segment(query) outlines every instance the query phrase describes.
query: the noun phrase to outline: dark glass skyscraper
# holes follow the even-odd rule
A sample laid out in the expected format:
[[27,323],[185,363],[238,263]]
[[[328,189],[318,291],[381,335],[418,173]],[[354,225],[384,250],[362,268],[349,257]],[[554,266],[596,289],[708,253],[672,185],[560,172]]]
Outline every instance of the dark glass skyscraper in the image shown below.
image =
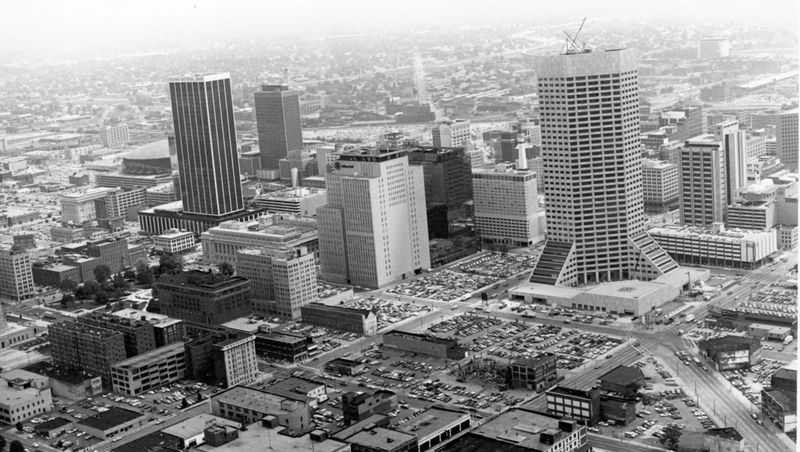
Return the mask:
[[289,151],[301,150],[303,145],[300,116],[299,97],[297,91],[291,90],[286,85],[263,85],[261,91],[257,91],[254,95],[257,126],[262,169],[279,169],[279,160],[287,157]]
[[244,206],[241,188],[239,162],[236,147],[236,139],[231,94],[230,77],[229,73],[184,75],[172,78],[169,83],[176,143],[180,187],[184,212],[219,216],[243,210]]

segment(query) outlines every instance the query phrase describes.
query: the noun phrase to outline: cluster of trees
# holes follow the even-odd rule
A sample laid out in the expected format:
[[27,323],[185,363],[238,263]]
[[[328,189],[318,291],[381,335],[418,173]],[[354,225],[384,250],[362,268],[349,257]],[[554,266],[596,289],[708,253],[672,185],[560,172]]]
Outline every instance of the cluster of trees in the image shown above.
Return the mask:
[[[26,450],[23,444],[18,440],[14,440],[9,443],[7,441],[4,437],[0,436],[0,452],[5,450],[6,445],[10,445],[9,446],[9,452],[25,452]],[[21,423],[17,423],[17,429],[20,433],[23,431]]]
[[92,299],[99,304],[107,303],[112,299],[118,298],[124,295],[131,285],[126,278],[124,273],[113,274],[108,266],[104,265],[99,265],[93,270],[96,281],[86,281],[80,286],[74,281],[70,279],[66,279],[58,286],[65,295],[61,302],[64,307],[68,306],[70,302],[77,300],[85,300]]

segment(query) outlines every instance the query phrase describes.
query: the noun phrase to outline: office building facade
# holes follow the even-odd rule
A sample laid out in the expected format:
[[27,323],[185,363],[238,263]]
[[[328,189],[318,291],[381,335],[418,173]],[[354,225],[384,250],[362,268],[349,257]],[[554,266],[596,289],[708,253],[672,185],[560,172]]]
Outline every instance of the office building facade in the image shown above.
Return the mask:
[[243,210],[244,206],[242,195],[233,111],[230,74],[221,74],[189,75],[170,78],[169,84],[179,173],[179,183],[184,213],[221,216]]
[[711,136],[703,136],[686,142],[684,148],[680,150],[681,198],[680,209],[682,225],[691,226],[702,226],[707,227],[714,223],[720,223],[724,221],[727,209],[726,196],[727,191],[725,157],[722,144]]
[[778,115],[778,121],[776,127],[776,151],[777,155],[790,171],[797,171],[798,167],[798,141],[800,138],[798,135],[798,128],[799,110],[795,109],[790,111],[784,112]]
[[184,342],[176,342],[127,359],[116,363],[111,366],[111,380],[114,391],[131,396],[139,395],[143,392],[186,378],[186,356]]
[[303,322],[313,325],[331,328],[338,330],[350,332],[365,336],[371,336],[377,333],[377,317],[374,312],[364,309],[356,309],[333,305],[327,305],[319,303],[312,303],[303,306],[301,310]]
[[422,270],[430,267],[423,168],[409,165],[406,151],[382,151],[371,149],[342,155],[338,162],[338,169],[327,176],[328,204],[317,211],[319,229],[321,273],[323,278],[332,282],[350,284],[372,288],[378,288],[409,277]]
[[745,132],[740,130],[738,121],[732,120],[728,120],[717,124],[713,128],[714,139],[722,143],[723,156],[725,167],[725,202],[729,205],[736,202],[738,192],[747,186],[747,158],[746,139]]
[[630,50],[623,49],[603,52],[579,53],[570,52],[561,55],[546,57],[537,72],[541,117],[544,189],[546,198],[547,243],[529,281],[536,283],[570,285],[637,278],[648,280],[675,269],[677,265],[644,231],[645,216],[643,203],[638,80],[635,54]]
[[32,295],[34,291],[34,284],[30,256],[25,250],[19,247],[5,245],[7,246],[0,246],[0,298],[6,298],[15,301],[20,301]]
[[469,120],[456,120],[444,122],[440,124],[432,130],[433,147],[437,148],[443,148],[464,147],[471,137],[471,129]]
[[124,334],[103,328],[86,325],[71,321],[66,321],[52,324],[48,329],[54,366],[69,370],[76,370],[101,377],[104,385],[111,386],[111,365],[126,358]]
[[286,85],[263,85],[261,91],[257,91],[254,96],[259,145],[261,156],[261,169],[279,170],[279,161],[287,157],[289,151],[302,150],[303,144],[300,117],[299,95],[297,91],[291,90]]
[[247,384],[253,382],[256,378],[258,374],[258,365],[256,359],[255,336],[240,337],[233,338],[214,344],[214,355],[215,373],[220,384],[226,387],[230,387]]
[[647,159],[643,159],[642,173],[643,177],[643,197],[645,209],[652,212],[662,212],[671,209],[678,205],[680,199],[679,188],[679,171],[677,165],[663,161]]
[[472,175],[474,206],[474,219],[476,231],[483,242],[509,245],[515,247],[532,245],[544,239],[537,199],[537,184],[535,175],[532,171],[508,169],[503,164],[494,170],[474,171]]
[[128,125],[123,123],[118,125],[101,127],[100,132],[100,136],[103,146],[110,147],[126,144],[130,141],[130,135]]
[[191,271],[172,276],[161,277],[155,285],[155,292],[159,299],[159,305],[162,313],[170,317],[185,320],[190,325],[208,328],[216,328],[221,324],[240,317],[250,315],[251,311],[250,300],[251,282],[239,276],[226,277],[221,275],[204,273],[197,271]]

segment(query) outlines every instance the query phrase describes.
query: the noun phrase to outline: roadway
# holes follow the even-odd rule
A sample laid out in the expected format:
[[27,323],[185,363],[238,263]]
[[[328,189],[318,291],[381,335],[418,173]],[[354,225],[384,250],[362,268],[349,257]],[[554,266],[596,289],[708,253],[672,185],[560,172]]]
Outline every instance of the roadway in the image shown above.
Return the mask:
[[162,424],[150,423],[144,428],[133,433],[122,436],[121,440],[114,442],[108,441],[103,443],[99,443],[90,449],[94,452],[105,452],[129,443],[135,440],[159,431],[200,414],[211,412],[210,402],[207,398],[205,402],[198,404],[179,412],[175,415],[165,420]]

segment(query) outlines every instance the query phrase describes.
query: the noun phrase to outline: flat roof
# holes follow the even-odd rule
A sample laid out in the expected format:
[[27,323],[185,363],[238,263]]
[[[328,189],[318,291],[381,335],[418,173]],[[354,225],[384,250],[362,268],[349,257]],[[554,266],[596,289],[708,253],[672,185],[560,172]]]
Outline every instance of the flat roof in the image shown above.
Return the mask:
[[540,442],[540,433],[547,431],[555,433],[560,432],[559,425],[559,419],[546,416],[535,412],[520,408],[514,408],[499,415],[472,430],[473,434],[490,439],[504,442],[507,448],[518,447],[533,450],[548,450],[553,446]]
[[631,384],[644,379],[644,375],[640,368],[620,365],[601,376],[600,379],[623,385]]
[[238,438],[217,447],[205,444],[196,448],[202,451],[215,452],[262,452],[271,447],[272,450],[286,452],[304,452],[308,451],[323,452],[341,452],[350,451],[350,445],[346,443],[332,439],[319,442],[312,441],[309,434],[298,437],[292,437],[277,433],[284,428],[279,426],[271,430],[260,423],[249,425],[246,431],[238,431]]
[[625,281],[617,281],[600,284],[584,291],[587,293],[604,296],[612,296],[626,298],[635,298],[644,297],[656,291],[663,290],[664,284],[635,280],[627,280]]
[[88,418],[75,422],[78,424],[82,425],[102,431],[105,431],[126,423],[143,416],[141,413],[134,411],[114,406],[112,406],[108,411],[102,412]]
[[212,397],[219,402],[252,410],[256,412],[273,414],[278,412],[283,413],[289,412],[282,407],[282,403],[287,400],[283,397],[268,393],[254,388],[242,386],[236,386]]
[[350,443],[363,446],[375,451],[394,451],[398,445],[412,441],[416,441],[416,436],[411,434],[406,433],[381,427],[377,427],[370,430],[363,430],[353,435],[346,440]]
[[111,366],[112,368],[129,367],[135,367],[148,362],[157,361],[171,355],[173,355],[179,352],[183,353],[185,344],[182,341],[178,341],[149,351],[115,363]]
[[70,424],[74,421],[61,417],[58,417],[37,425],[34,429],[41,431],[50,431]]
[[239,428],[241,423],[207,413],[203,413],[166,428],[161,431],[163,432],[183,439],[187,439],[202,433],[208,424],[213,424],[221,426],[231,426]]
[[396,430],[417,436],[418,438],[423,439],[455,423],[459,423],[469,418],[469,413],[434,406],[429,408],[408,422],[397,427]]
[[251,318],[247,316],[231,320],[220,325],[221,327],[237,331],[252,333],[258,332],[261,326],[269,326],[270,331],[280,325],[266,321],[251,320]]

